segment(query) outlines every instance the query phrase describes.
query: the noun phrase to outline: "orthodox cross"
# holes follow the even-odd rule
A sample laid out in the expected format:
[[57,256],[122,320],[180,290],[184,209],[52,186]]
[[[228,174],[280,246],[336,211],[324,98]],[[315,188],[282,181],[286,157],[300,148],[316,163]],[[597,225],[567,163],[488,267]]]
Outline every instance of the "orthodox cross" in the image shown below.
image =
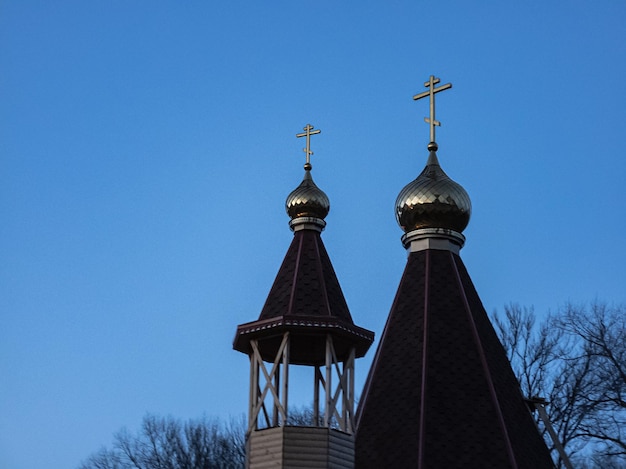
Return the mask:
[[314,153],[310,149],[310,136],[321,133],[321,129],[313,130],[314,126],[307,124],[303,129],[305,132],[297,134],[296,133],[296,137],[300,138],[301,137],[306,137],[306,148],[302,150],[306,153],[306,162],[305,167],[304,165],[305,170],[309,170],[313,167],[310,163],[310,156]]
[[445,84],[435,89],[435,85],[439,83],[440,79],[431,75],[429,81],[424,83],[424,86],[430,90],[414,95],[412,100],[418,100],[427,96],[430,96],[430,118],[424,118],[425,122],[430,124],[430,142],[435,143],[435,126],[440,126],[441,124],[439,121],[435,120],[435,93],[448,89],[452,87],[452,83]]

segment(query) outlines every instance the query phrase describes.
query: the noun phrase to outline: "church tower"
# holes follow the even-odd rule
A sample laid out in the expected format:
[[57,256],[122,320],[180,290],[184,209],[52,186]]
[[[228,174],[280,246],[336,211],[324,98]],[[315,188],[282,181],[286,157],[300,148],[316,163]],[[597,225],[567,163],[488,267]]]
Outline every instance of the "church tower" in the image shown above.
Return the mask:
[[429,90],[416,95],[413,99],[428,97],[430,101],[430,140],[426,165],[418,177],[401,190],[396,202],[396,218],[403,231],[402,242],[408,253],[408,260],[367,379],[357,412],[356,469],[403,468],[431,469],[450,468],[546,469],[554,467],[546,446],[537,429],[506,356],[459,254],[466,240],[462,233],[470,220],[471,204],[467,192],[444,172],[438,160],[435,127],[441,125],[435,118],[435,94],[450,88],[451,84],[436,86],[441,80],[432,76],[424,85]]
[[[304,177],[300,185],[287,196],[286,208],[294,236],[258,320],[238,326],[233,348],[250,356],[249,418],[247,436],[247,467],[251,469],[276,468],[325,468],[346,469],[354,467],[354,362],[367,352],[374,338],[373,333],[354,324],[321,236],[330,207],[328,196],[312,181],[310,158],[310,136],[321,133],[308,124],[297,137],[306,137]],[[294,366],[310,370],[312,412],[308,422],[294,421],[289,412],[290,371]]]

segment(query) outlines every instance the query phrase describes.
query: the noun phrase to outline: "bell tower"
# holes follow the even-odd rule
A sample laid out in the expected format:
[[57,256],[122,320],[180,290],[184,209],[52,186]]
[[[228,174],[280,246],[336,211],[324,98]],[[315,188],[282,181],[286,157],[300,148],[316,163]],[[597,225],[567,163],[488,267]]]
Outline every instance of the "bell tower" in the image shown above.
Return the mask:
[[[238,326],[233,348],[248,355],[250,362],[250,383],[247,440],[247,467],[251,469],[296,467],[319,468],[354,468],[354,361],[366,353],[374,339],[374,333],[354,324],[329,257],[321,238],[330,205],[328,197],[312,180],[310,137],[321,132],[309,124],[296,136],[306,138],[304,177],[299,186],[286,199],[286,209],[294,236],[258,319]],[[310,371],[312,411],[308,422],[294,421],[289,412],[290,371],[294,366]]]

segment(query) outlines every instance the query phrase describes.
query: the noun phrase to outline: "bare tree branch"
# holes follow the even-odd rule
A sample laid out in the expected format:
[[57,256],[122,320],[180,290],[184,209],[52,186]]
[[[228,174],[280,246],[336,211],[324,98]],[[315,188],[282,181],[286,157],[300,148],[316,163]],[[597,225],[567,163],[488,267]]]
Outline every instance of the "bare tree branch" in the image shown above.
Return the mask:
[[[533,310],[514,305],[506,305],[504,317],[494,316],[496,328],[524,394],[530,397],[544,397],[550,404],[547,409],[550,419],[570,457],[577,458],[580,467],[626,467],[626,338],[626,309],[624,305],[612,306],[596,301],[587,307],[567,304],[555,314],[538,323]],[[554,452],[557,467],[561,464]]]
[[79,469],[238,469],[245,467],[245,422],[243,418],[238,421],[231,421],[229,425],[222,425],[216,420],[204,418],[183,423],[171,417],[158,417],[148,414],[143,420],[141,428],[135,435],[124,429],[115,435],[113,450],[103,449],[91,456],[80,465]]

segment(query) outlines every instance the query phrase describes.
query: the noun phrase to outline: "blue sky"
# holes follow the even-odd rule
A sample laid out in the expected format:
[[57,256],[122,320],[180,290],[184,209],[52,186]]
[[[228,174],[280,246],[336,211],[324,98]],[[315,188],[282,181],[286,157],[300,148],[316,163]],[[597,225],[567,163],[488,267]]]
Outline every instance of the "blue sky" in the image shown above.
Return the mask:
[[[0,8],[0,468],[24,469],[73,467],[102,446],[122,427],[136,428],[147,412],[184,418],[214,415],[226,419],[246,412],[248,373],[247,358],[231,349],[236,325],[257,318],[292,236],[284,209],[285,197],[303,178],[303,141],[294,137],[308,122],[323,131],[312,139],[314,179],[332,201],[324,240],[356,323],[380,334],[406,261],[392,207],[399,191],[421,171],[426,159],[428,103],[411,101],[432,73],[454,88],[437,95],[439,159],[445,171],[468,191],[474,207],[462,256],[489,313],[513,301],[544,313],[568,302],[625,302],[626,68],[626,4],[622,2],[442,2],[275,2],[3,1]],[[374,350],[356,366],[360,390]]]

